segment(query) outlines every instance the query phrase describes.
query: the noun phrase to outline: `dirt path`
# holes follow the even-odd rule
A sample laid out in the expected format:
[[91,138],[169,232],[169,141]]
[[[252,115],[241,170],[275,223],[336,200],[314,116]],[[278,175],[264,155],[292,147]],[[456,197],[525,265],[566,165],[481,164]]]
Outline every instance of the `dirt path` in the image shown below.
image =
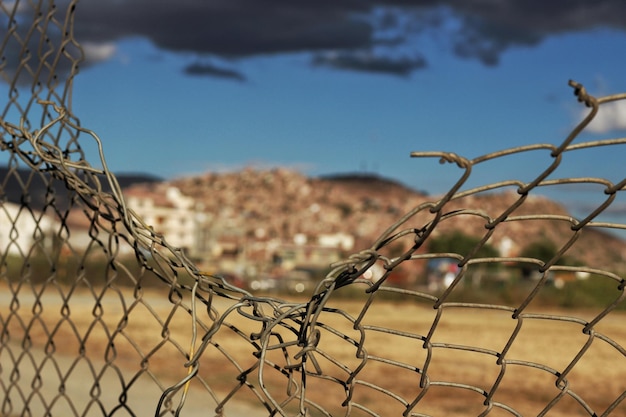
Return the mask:
[[[54,355],[54,361],[46,357],[43,351],[29,349],[29,355],[16,356],[16,352],[20,352],[20,347],[12,344],[8,350],[6,345],[0,352],[0,384],[8,388],[8,393],[2,398],[3,406],[0,415],[23,415],[25,401],[29,404],[29,415],[47,415],[48,410],[52,417],[83,416],[154,416],[162,391],[156,382],[146,375],[132,381],[132,375],[117,374],[112,368],[104,372],[99,387],[94,387],[94,370],[97,374],[106,368],[62,355]],[[214,415],[215,403],[206,391],[192,386],[180,415],[189,417]],[[239,403],[229,403],[223,415],[227,417],[259,417],[267,415],[266,411]],[[127,384],[132,382],[125,399],[121,399],[123,380]],[[60,375],[70,375],[64,381]],[[11,410],[7,406],[7,400],[11,402]],[[37,366],[43,370],[37,375]],[[49,404],[47,410],[44,404]],[[124,402],[128,408],[123,407]]]
[[[25,350],[22,345],[23,331],[11,335],[5,345],[0,340],[0,417],[23,415],[60,417],[79,416],[125,416],[154,416],[163,390],[177,381],[163,381],[162,375],[157,382],[146,372],[134,380],[138,370],[136,366],[128,370],[120,369],[124,362],[116,361],[116,367],[109,366],[93,357],[79,358],[57,352],[52,355],[46,355],[42,348],[31,347]],[[205,388],[192,385],[180,415],[185,417],[214,416],[216,404]],[[259,407],[255,408],[249,405],[230,401],[222,416],[229,417],[261,417],[267,415],[267,411]],[[8,318],[8,306],[12,303],[12,293],[5,288],[0,293],[0,326]],[[60,307],[60,297],[52,291],[43,295],[41,300],[47,310],[57,311]],[[19,296],[20,310],[24,308],[25,313],[31,310],[35,299],[31,291],[21,291]],[[94,296],[78,292],[72,296],[73,309],[78,305],[92,306]],[[105,299],[106,308],[115,309],[115,299]],[[151,301],[152,305],[167,304],[167,300],[157,299]],[[171,408],[176,409],[177,401]],[[28,413],[24,410],[28,403]],[[126,388],[126,397],[122,396]]]

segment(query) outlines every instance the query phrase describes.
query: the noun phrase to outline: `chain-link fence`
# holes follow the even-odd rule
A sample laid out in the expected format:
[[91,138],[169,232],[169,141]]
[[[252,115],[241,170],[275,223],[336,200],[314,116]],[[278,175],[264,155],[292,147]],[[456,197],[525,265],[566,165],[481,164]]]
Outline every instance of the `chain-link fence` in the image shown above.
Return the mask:
[[[368,248],[335,265],[305,302],[252,294],[202,272],[177,248],[173,247],[125,205],[121,188],[107,166],[98,135],[82,127],[72,110],[71,90],[84,54],[72,31],[77,1],[0,1],[0,20],[5,30],[2,38],[0,72],[9,94],[0,119],[0,148],[8,163],[0,179],[0,412],[3,416],[246,415],[296,415],[517,416],[626,415],[626,328],[619,308],[624,296],[623,255],[617,234],[626,225],[598,220],[613,207],[626,180],[597,177],[581,168],[575,175],[560,175],[563,162],[590,151],[619,152],[626,139],[580,142],[576,138],[604,104],[626,96],[594,98],[581,86],[571,82],[577,96],[591,111],[562,143],[529,145],[470,159],[451,153],[413,153],[414,157],[436,157],[460,170],[460,178],[443,197],[419,205],[392,225]],[[487,163],[536,152],[546,159],[545,170],[524,173],[530,178],[504,180],[469,188],[472,171]],[[559,243],[550,255],[507,256],[484,251],[492,242],[538,223],[544,235]],[[561,187],[597,191],[598,203],[580,218],[543,211],[536,198],[538,191]],[[419,269],[448,260],[447,278],[416,289],[391,286],[388,279],[398,269]],[[454,230],[460,223],[475,223],[478,237],[466,251],[426,251],[440,230]],[[551,307],[550,297],[563,296],[561,283],[586,278],[584,290],[570,294],[568,310]],[[504,207],[484,204],[484,194],[511,189]],[[497,302],[487,297],[479,277],[505,277],[490,281],[501,294]],[[100,161],[86,160],[81,145],[97,143]],[[600,290],[604,304],[586,304],[584,296]],[[590,246],[606,245],[605,256],[585,256]],[[513,285],[506,270],[523,270],[526,277]],[[525,235],[530,243],[540,237]],[[374,269],[383,272],[372,280]]]

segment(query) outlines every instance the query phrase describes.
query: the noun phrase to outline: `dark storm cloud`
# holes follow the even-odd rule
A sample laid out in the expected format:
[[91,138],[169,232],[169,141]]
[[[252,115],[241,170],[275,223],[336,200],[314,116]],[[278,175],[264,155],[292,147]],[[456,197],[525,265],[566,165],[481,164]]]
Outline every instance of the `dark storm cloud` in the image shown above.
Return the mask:
[[362,53],[340,52],[336,53],[319,54],[314,57],[313,62],[316,65],[323,65],[339,69],[361,71],[401,76],[407,76],[415,70],[423,68],[427,65],[426,61],[422,57],[410,58],[406,57],[394,58],[383,57],[368,53]]
[[[148,39],[159,48],[173,52],[191,53],[199,57],[217,57],[231,59],[241,59],[254,56],[302,52],[311,53],[311,64],[335,68],[403,75],[425,67],[429,56],[421,57],[419,36],[426,31],[434,32],[451,53],[466,59],[476,59],[487,65],[496,65],[504,51],[517,47],[531,47],[553,35],[602,27],[626,30],[626,2],[619,0],[578,1],[562,0],[323,0],[307,1],[273,0],[81,0],[77,8],[75,35],[80,42],[90,42],[94,45],[111,43],[126,37],[140,37]],[[225,76],[231,70],[217,71],[212,75]],[[200,68],[191,67],[191,73],[195,76]],[[200,71],[209,76],[210,71]]]
[[[32,85],[35,89],[37,85],[53,85],[62,84],[64,80],[75,68],[76,63],[80,61],[80,66],[84,67],[107,60],[113,55],[115,48],[113,43],[93,43],[86,40],[79,49],[73,42],[63,43],[63,18],[48,23],[43,31],[41,16],[65,14],[64,8],[51,3],[43,4],[23,1],[19,2],[11,1],[4,3],[0,0],[0,32],[2,39],[0,53],[0,81],[21,86]],[[61,0],[58,5],[66,6],[67,1]]]
[[594,2],[561,0],[544,1],[540,0],[496,0],[487,2],[479,0],[456,0],[448,2],[442,1],[438,4],[448,4],[461,23],[459,29],[453,34],[452,41],[454,53],[461,57],[477,59],[487,65],[497,65],[503,52],[514,47],[533,47],[548,37],[565,33],[589,30],[599,28],[626,29],[626,3],[618,0],[599,0]]
[[479,60],[484,64],[488,66],[494,66],[499,63],[500,55],[509,48],[516,46],[532,46],[541,42],[543,35],[525,29],[493,22],[485,22],[480,19],[472,17],[464,17],[462,26],[453,37],[453,51],[459,56],[465,58],[474,58]]
[[188,75],[195,76],[207,76],[223,78],[236,80],[241,82],[246,81],[246,78],[240,73],[234,70],[223,68],[218,67],[212,64],[200,63],[194,63],[184,68],[184,73]]
[[184,0],[176,1],[128,0],[119,2],[113,1],[85,0],[78,6],[82,9],[77,12],[76,27],[78,37],[103,42],[124,37],[137,36],[148,38],[157,46],[166,50],[215,54],[224,57],[246,57],[256,55],[340,48],[340,49],[364,47],[370,44],[373,35],[371,25],[352,16],[358,12],[366,12],[367,8],[352,6],[348,3],[336,5],[324,2],[295,2],[283,0]]

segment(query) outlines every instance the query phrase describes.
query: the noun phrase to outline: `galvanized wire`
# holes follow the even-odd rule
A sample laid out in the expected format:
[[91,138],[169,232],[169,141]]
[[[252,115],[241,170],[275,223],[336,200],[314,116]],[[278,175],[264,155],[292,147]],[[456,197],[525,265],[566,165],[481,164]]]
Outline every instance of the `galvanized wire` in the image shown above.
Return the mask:
[[[462,170],[459,179],[444,196],[422,203],[393,223],[371,246],[336,263],[304,303],[255,294],[236,288],[220,278],[202,273],[179,248],[172,246],[126,206],[121,187],[107,166],[103,143],[96,133],[81,126],[71,106],[72,84],[84,54],[72,31],[77,1],[0,2],[0,20],[7,28],[2,42],[0,72],[8,88],[8,99],[0,119],[0,148],[8,157],[8,169],[0,184],[0,216],[5,237],[0,240],[2,307],[0,314],[0,386],[2,415],[207,415],[403,415],[407,416],[448,415],[626,415],[626,377],[621,316],[614,310],[623,303],[625,282],[619,266],[591,262],[562,265],[558,261],[575,252],[575,246],[589,230],[625,230],[625,224],[600,219],[626,186],[626,177],[615,180],[591,176],[581,168],[580,177],[559,176],[561,166],[572,154],[603,148],[612,153],[626,143],[626,138],[575,142],[604,104],[626,98],[626,94],[594,98],[578,83],[570,82],[577,99],[589,108],[589,113],[565,140],[552,144],[530,144],[469,159],[451,152],[413,152],[414,158],[437,158]],[[610,303],[594,310],[544,310],[536,307],[557,273],[581,274],[612,282]],[[544,231],[562,238],[552,259],[511,256],[480,257],[480,249],[493,242],[497,233],[512,225],[544,222]],[[528,264],[539,277],[522,288],[520,299],[498,304],[459,296],[483,267]],[[601,203],[581,218],[535,211],[531,199],[549,187],[603,185]],[[545,168],[531,174],[531,180],[507,179],[465,189],[473,170],[485,163],[543,150],[550,152]],[[454,278],[446,288],[397,288],[387,282],[393,271],[441,258],[457,260]],[[425,251],[434,235],[469,220],[480,222],[481,239],[466,253],[435,253]],[[476,205],[476,198],[489,192],[513,189],[505,208]],[[452,341],[443,336],[449,327],[461,334],[468,325],[457,313],[480,321],[471,326],[485,333],[484,341],[468,334]],[[545,346],[539,337],[564,326],[573,337]],[[528,329],[542,328],[530,352],[519,351]],[[391,304],[402,319],[380,323],[376,317]],[[97,160],[87,160],[80,144],[94,140],[98,149]],[[383,268],[383,278],[374,281],[363,278],[374,264]],[[403,251],[390,256],[390,248],[400,242]],[[43,184],[44,196],[33,194],[37,184]],[[606,381],[604,389],[585,382]],[[620,325],[609,326],[614,316]]]

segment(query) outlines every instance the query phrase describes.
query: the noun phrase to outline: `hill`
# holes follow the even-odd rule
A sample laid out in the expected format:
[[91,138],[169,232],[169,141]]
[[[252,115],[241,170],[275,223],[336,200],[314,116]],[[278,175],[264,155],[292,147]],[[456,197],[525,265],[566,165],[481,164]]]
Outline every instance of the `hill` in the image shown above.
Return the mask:
[[[437,201],[438,197],[430,197],[393,180],[370,174],[338,174],[319,177],[309,177],[287,169],[278,168],[270,170],[247,169],[229,173],[209,173],[165,182],[154,176],[135,173],[118,174],[117,178],[123,190],[141,182],[153,188],[172,185],[201,203],[215,230],[230,231],[242,236],[290,241],[298,234],[314,237],[322,234],[343,233],[351,235],[355,241],[355,250],[370,247],[382,233],[402,216],[421,204]],[[566,221],[570,216],[565,207],[545,197],[531,196],[515,211],[514,216],[530,216],[538,214],[561,216],[561,220],[509,221],[499,225],[488,242],[500,249],[507,243],[513,256],[525,247],[543,239],[550,240],[558,246],[564,245],[573,235],[570,222]],[[520,197],[514,193],[488,193],[451,201],[446,208],[450,212],[465,210],[466,214],[451,216],[441,221],[435,230],[435,234],[444,234],[458,231],[471,236],[484,236],[486,219],[476,213],[485,213],[493,218],[503,212]],[[601,228],[585,228],[567,253],[587,265],[604,269],[609,265],[623,268],[623,260],[626,256],[626,242]],[[1,190],[4,200],[18,204],[24,200],[34,209],[42,209],[50,198],[47,182],[50,174],[0,167]],[[401,228],[420,228],[433,219],[428,210],[423,210],[419,215],[411,217]],[[61,181],[54,189],[55,204],[61,209],[66,206],[69,193]]]
[[[290,240],[297,233],[314,236],[324,233],[346,232],[355,238],[355,250],[369,247],[389,226],[418,205],[437,201],[438,197],[430,197],[392,180],[377,176],[358,174],[335,175],[313,178],[286,169],[260,170],[246,169],[241,171],[221,174],[209,173],[199,176],[178,179],[170,182],[184,193],[200,201],[214,224],[240,231],[247,236],[260,236]],[[500,224],[488,242],[499,249],[508,246],[511,257],[526,247],[545,238],[562,247],[575,233],[566,219],[571,217],[564,206],[543,196],[532,195],[515,211],[514,216],[530,216],[540,214],[559,216],[561,220],[544,219],[512,221]],[[446,206],[448,212],[466,210],[466,214],[451,216],[441,221],[434,233],[443,234],[458,231],[471,236],[484,236],[487,232],[485,214],[495,219],[521,197],[513,192],[480,194],[452,201]],[[576,235],[577,240],[567,254],[588,265],[605,268],[609,265],[622,265],[626,250],[626,241],[600,229],[588,228]],[[433,218],[427,209],[409,219],[401,228],[422,227]]]
[[181,178],[170,182],[186,194],[198,199],[213,217],[215,222],[239,229],[251,235],[286,238],[299,233],[314,236],[324,233],[347,232],[354,236],[359,245],[371,244],[372,237],[387,227],[391,221],[414,204],[424,198],[423,194],[414,191],[396,182],[382,178],[349,177],[311,178],[290,170],[279,168],[263,171],[248,169],[237,172],[219,174],[209,173],[196,177]]
[[415,193],[423,195],[427,195],[427,193],[410,188],[398,181],[370,173],[339,173],[324,175],[319,177],[321,180],[352,188],[354,190],[360,189],[369,193],[376,192],[381,192],[385,193],[392,192],[402,192]]

